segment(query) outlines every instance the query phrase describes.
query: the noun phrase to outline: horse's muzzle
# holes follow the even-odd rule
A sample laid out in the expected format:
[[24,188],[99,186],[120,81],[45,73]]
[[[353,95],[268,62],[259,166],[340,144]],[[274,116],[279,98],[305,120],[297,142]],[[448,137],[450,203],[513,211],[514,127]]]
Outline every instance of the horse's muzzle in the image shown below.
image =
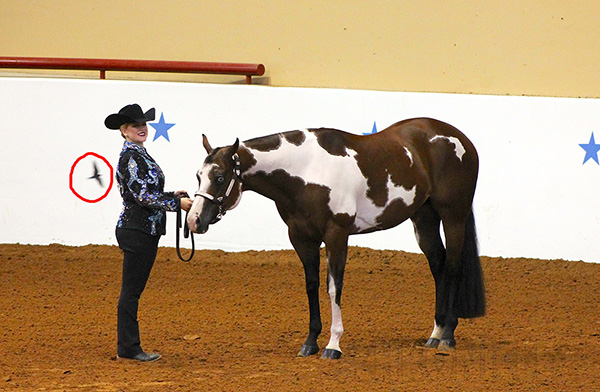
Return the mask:
[[207,232],[209,224],[201,219],[199,213],[189,214],[187,221],[189,229],[194,233],[203,234]]

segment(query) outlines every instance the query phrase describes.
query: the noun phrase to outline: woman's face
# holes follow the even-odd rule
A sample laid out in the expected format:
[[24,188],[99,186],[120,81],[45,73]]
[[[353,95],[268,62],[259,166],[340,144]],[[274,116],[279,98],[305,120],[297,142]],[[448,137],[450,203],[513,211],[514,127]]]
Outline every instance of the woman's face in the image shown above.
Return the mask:
[[127,141],[141,146],[146,141],[148,134],[147,124],[145,123],[140,123],[128,124],[122,132],[123,135]]

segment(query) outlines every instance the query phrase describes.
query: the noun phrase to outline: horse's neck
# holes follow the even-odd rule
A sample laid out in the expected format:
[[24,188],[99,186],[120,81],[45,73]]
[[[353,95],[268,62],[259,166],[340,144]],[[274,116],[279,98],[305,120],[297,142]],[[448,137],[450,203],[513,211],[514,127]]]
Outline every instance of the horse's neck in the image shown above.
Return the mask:
[[286,169],[286,162],[289,162],[290,158],[290,154],[282,154],[279,150],[265,151],[267,152],[249,148],[243,145],[242,145],[238,151],[240,158],[242,177],[250,177],[260,172],[271,172],[275,169]]
[[243,184],[243,190],[251,190],[260,194],[278,203],[285,203],[289,196],[284,191],[278,182],[275,176],[269,175],[265,175],[265,173],[271,173],[274,168],[283,168],[281,160],[281,154],[269,153],[253,154],[254,150],[251,151],[246,147],[242,145],[238,151],[240,159],[241,169]]

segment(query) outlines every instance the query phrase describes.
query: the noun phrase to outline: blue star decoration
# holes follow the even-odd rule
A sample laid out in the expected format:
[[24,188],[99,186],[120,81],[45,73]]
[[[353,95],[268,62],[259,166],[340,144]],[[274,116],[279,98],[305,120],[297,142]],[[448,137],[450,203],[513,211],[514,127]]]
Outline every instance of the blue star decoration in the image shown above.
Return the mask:
[[590,140],[588,144],[579,144],[586,152],[585,157],[583,163],[584,165],[589,159],[593,159],[597,164],[600,164],[599,162],[598,155],[598,151],[600,151],[600,144],[596,144],[595,141],[593,132],[592,132]]
[[176,124],[174,123],[166,123],[164,119],[164,113],[161,112],[161,114],[160,119],[158,123],[150,123],[150,124],[156,131],[153,141],[156,141],[159,137],[163,137],[168,141],[170,142],[168,131],[171,128]]
[[377,133],[377,131],[376,122],[374,122],[372,130],[370,133],[363,133],[363,135],[368,135]]

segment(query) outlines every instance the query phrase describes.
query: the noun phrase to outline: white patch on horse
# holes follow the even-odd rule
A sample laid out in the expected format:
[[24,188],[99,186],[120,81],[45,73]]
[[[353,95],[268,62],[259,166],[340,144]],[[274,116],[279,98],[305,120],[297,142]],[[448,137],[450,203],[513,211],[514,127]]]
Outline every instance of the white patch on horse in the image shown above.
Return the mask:
[[450,143],[454,145],[454,148],[456,156],[462,161],[463,156],[466,151],[464,147],[458,138],[454,137],[444,136],[438,135],[429,140],[432,144],[435,140],[440,139],[445,139]]
[[198,193],[207,193],[208,189],[211,184],[209,177],[209,173],[219,166],[213,163],[209,164],[204,164],[202,168],[198,171],[197,175],[199,178],[199,184]]
[[418,230],[416,225],[414,221],[412,221],[413,225],[414,233],[418,244],[420,245],[420,239]]
[[434,319],[434,328],[430,337],[430,339],[436,339],[441,340],[445,328],[443,327],[438,326]]
[[346,147],[347,156],[333,155],[319,145],[317,138],[312,131],[304,130],[305,140],[300,146],[288,142],[285,138],[281,138],[281,144],[278,149],[264,152],[247,147],[258,162],[245,172],[244,176],[260,172],[269,174],[278,169],[284,170],[291,176],[301,178],[307,184],[316,184],[329,188],[330,192],[329,209],[335,214],[347,214],[355,217],[355,226],[361,231],[376,227],[378,223],[377,219],[383,212],[389,203],[395,199],[400,198],[408,205],[413,202],[416,190],[414,186],[412,190],[399,187],[388,181],[389,189],[388,200],[385,206],[376,206],[372,200],[367,197],[368,184],[359,167],[355,158],[357,151]]
[[[331,190],[329,206],[333,213],[345,213],[351,216],[357,214],[356,199],[361,195],[366,195],[367,185],[354,157],[358,154],[353,149],[346,149],[347,156],[332,155],[320,146],[316,137],[313,132],[303,130],[306,140],[299,146],[288,142],[285,138],[281,138],[281,144],[278,149],[265,152],[253,149],[246,146],[257,160],[257,164],[243,174],[249,175],[259,172],[270,173],[278,169],[284,170],[291,176],[301,178],[307,184],[315,184],[327,187]],[[354,192],[354,197],[349,196],[347,192]]]
[[412,167],[414,163],[413,159],[412,154],[409,149],[405,146],[404,147],[404,148],[406,152],[408,159],[409,157],[410,162],[410,166]]
[[398,186],[392,182],[390,174],[388,176],[388,181],[387,185],[388,191],[388,200],[387,204],[397,199],[401,199],[403,203],[407,206],[412,205],[416,197],[416,185],[409,189],[402,186]]
[[333,277],[329,275],[328,286],[328,293],[330,297],[331,303],[332,314],[331,329],[330,331],[331,333],[329,342],[326,348],[336,350],[341,352],[339,345],[340,339],[343,333],[343,326],[340,306],[335,302],[336,294],[336,289]]

